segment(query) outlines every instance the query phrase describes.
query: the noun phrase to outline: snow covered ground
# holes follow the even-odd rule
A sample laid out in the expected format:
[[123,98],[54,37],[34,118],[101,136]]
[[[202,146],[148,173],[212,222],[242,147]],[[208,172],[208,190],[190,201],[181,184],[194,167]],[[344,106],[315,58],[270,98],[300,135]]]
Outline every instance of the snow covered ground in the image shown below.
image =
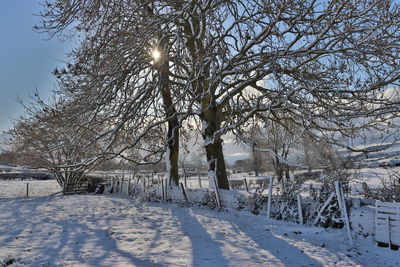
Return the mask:
[[54,193],[61,191],[61,187],[56,180],[25,180],[21,181],[17,180],[18,181],[10,180],[0,180],[0,197],[13,197],[26,196],[26,191],[27,183],[29,183],[29,196],[47,196]]
[[221,212],[198,208],[181,207],[171,204],[140,204],[131,200],[108,195],[82,195],[23,198],[0,198],[0,263],[13,262],[12,266],[216,266],[382,266],[398,266],[400,252],[375,246],[372,239],[358,237],[355,241],[356,249],[348,250],[346,236],[344,230],[323,229],[270,220],[244,212]]

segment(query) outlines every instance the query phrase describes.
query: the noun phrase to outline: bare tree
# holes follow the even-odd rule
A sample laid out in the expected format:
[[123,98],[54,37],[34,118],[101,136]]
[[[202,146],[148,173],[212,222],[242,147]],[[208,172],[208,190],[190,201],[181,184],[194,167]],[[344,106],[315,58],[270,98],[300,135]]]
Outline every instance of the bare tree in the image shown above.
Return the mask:
[[389,126],[388,122],[398,110],[398,102],[380,96],[390,86],[395,86],[399,78],[399,8],[397,2],[365,1],[281,1],[181,1],[179,5],[169,7],[182,30],[187,58],[182,58],[181,64],[186,66],[186,79],[191,85],[190,97],[194,99],[202,124],[209,169],[215,172],[220,188],[228,188],[221,136],[231,130],[240,135],[239,127],[255,115],[263,113],[266,120],[280,121],[293,120],[299,127],[336,142],[343,135],[356,134],[359,129],[381,125]]
[[97,155],[101,153],[101,147],[94,142],[90,142],[95,138],[94,128],[88,127],[76,127],[74,123],[83,119],[76,115],[77,111],[62,100],[50,104],[46,104],[36,95],[34,102],[31,107],[25,106],[26,114],[18,119],[14,128],[9,131],[12,136],[11,141],[14,148],[14,152],[18,157],[19,163],[26,164],[32,167],[41,168],[45,168],[53,174],[62,188],[68,183],[79,183],[87,172],[101,161]]
[[[242,140],[252,145],[255,143],[244,136],[242,126],[256,115],[277,123],[290,120],[304,131],[308,131],[317,137],[340,143],[342,137],[356,135],[360,129],[371,128],[398,127],[389,122],[398,115],[399,100],[382,97],[388,87],[398,86],[400,68],[399,55],[400,19],[399,4],[395,1],[366,0],[338,1],[288,0],[268,1],[251,0],[145,1],[103,1],[99,0],[70,1],[48,0],[42,28],[55,34],[69,27],[82,34],[88,57],[76,64],[73,70],[79,70],[82,63],[91,63],[81,75],[88,76],[88,80],[76,80],[78,87],[91,83],[91,96],[101,96],[101,100],[93,100],[97,105],[91,110],[98,111],[104,100],[108,109],[114,110],[109,120],[115,122],[108,133],[115,133],[127,125],[129,120],[144,123],[146,129],[153,129],[170,121],[171,117],[178,117],[180,122],[191,116],[196,116],[200,119],[210,174],[216,176],[220,188],[229,189],[222,146],[222,136],[231,130]],[[169,48],[169,86],[175,110],[162,109],[154,103],[163,103],[159,93],[154,93],[154,77],[150,74],[154,68],[147,56],[157,43]],[[130,95],[127,101],[113,101],[126,94]],[[143,136],[148,135],[148,131],[134,128]],[[151,115],[137,112],[144,109],[152,110]],[[130,146],[136,146],[141,138],[135,138]],[[166,36],[170,37],[166,43],[161,42]]]
[[281,121],[278,123],[271,121],[254,120],[251,124],[251,129],[240,135],[253,142],[252,150],[259,155],[265,154],[265,157],[271,162],[276,175],[279,181],[282,181],[283,177],[290,180],[289,163],[294,161],[289,159],[289,155],[295,151],[301,140],[302,131],[289,121]]
[[308,135],[304,135],[299,142],[298,150],[302,153],[298,161],[303,164],[307,167],[308,171],[311,172],[313,168],[322,168],[337,169],[341,167],[344,163],[343,157],[339,154],[338,149],[340,147],[335,147],[331,144],[320,140],[315,140],[312,136]]
[[[67,69],[55,70],[64,88],[61,93],[75,99],[74,104],[82,107],[81,111],[90,120],[94,120],[100,112],[103,116],[98,122],[107,130],[99,134],[97,138],[101,142],[110,144],[108,151],[109,155],[121,156],[138,164],[155,164],[161,161],[163,154],[166,158],[168,175],[173,182],[178,185],[179,121],[176,105],[178,94],[172,95],[172,91],[177,90],[178,86],[174,79],[170,77],[170,57],[169,26],[163,13],[163,8],[152,4],[133,1],[110,1],[106,3],[102,1],[46,1],[47,10],[41,14],[45,19],[42,26],[36,28],[56,35],[70,26],[74,34],[83,34],[83,41],[80,48],[72,52],[72,62]],[[134,149],[137,151],[134,158],[127,156],[127,151]],[[111,151],[111,144],[118,150]],[[160,137],[166,131],[166,138]],[[178,66],[172,66],[176,71]]]

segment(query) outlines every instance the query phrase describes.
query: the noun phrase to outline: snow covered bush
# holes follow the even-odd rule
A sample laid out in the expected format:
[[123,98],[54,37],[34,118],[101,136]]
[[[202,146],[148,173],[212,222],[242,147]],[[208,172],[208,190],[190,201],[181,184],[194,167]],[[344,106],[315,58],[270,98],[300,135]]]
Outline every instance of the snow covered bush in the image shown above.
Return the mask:
[[201,204],[204,206],[206,206],[211,209],[217,209],[218,207],[217,199],[216,197],[216,193],[213,191],[209,191],[207,190],[203,196]]
[[253,186],[258,187],[256,188],[262,189],[267,187],[269,183],[269,179],[254,179],[256,180],[251,180],[251,181],[250,185]]
[[246,200],[246,204],[245,204],[253,214],[257,215],[259,214],[261,210],[265,210],[268,198],[269,197],[264,194],[263,194],[266,188],[267,187],[264,186],[257,188],[253,194],[249,197]]
[[381,183],[381,187],[377,188],[377,193],[375,194],[375,198],[381,201],[388,202],[400,202],[400,173],[397,171],[392,172],[388,171],[388,176],[384,177],[380,177]]
[[400,202],[400,173],[397,171],[387,171],[387,175],[383,176],[376,174],[381,182],[376,187],[369,187],[366,182],[361,183],[362,189],[360,193],[364,198],[367,198],[377,200],[385,202]]
[[229,180],[229,185],[231,189],[237,189],[244,188],[245,186],[244,180]]
[[[354,178],[354,174],[347,171],[338,169],[326,172],[322,175],[318,181],[320,183],[318,186],[310,185],[308,189],[309,196],[314,203],[308,206],[307,217],[313,220],[323,205],[328,199],[331,194],[335,192],[335,182],[340,181],[342,184],[344,193],[347,194],[351,191],[350,182]],[[342,228],[344,224],[342,218],[341,220],[341,215],[337,200],[335,196],[330,202],[325,210],[322,214],[321,218],[319,221],[319,225],[326,227]]]
[[317,181],[320,183],[317,187],[311,184],[308,190],[309,194],[312,199],[322,203],[326,201],[331,193],[335,191],[335,182],[338,181],[342,183],[344,192],[346,195],[351,191],[350,183],[354,176],[350,172],[343,170],[337,169],[339,170],[328,171],[323,173]]
[[88,192],[93,192],[100,193],[104,192],[104,188],[107,183],[107,181],[106,177],[91,175],[86,175],[85,177],[84,175],[83,181],[87,181],[88,183]]
[[272,211],[272,217],[279,220],[290,221],[297,221],[299,216],[297,204],[297,195],[300,194],[301,190],[302,183],[298,181],[287,181],[283,183],[282,182],[282,186],[277,188],[277,193],[273,196]]

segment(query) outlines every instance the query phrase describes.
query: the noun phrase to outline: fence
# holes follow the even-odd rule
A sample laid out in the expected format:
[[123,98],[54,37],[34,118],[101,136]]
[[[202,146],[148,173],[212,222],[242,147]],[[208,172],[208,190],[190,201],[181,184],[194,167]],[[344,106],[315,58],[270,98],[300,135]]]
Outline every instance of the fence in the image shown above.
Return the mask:
[[28,195],[29,197],[34,196],[47,196],[54,193],[62,191],[59,185],[56,180],[12,180],[14,181],[6,180],[0,180],[0,197],[25,197]]
[[378,246],[389,247],[396,250],[400,247],[400,203],[376,202],[376,207],[375,230],[375,238]]
[[63,190],[63,194],[67,195],[76,194],[83,194],[88,192],[88,182],[86,181],[87,182],[77,184],[75,183],[66,183],[64,188]]

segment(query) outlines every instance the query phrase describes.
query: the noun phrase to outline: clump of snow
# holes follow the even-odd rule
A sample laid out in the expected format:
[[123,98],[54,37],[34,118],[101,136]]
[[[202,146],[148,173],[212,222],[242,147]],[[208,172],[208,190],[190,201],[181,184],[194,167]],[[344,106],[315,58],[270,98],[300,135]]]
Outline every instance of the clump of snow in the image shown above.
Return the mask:
[[203,146],[205,147],[211,144],[214,144],[215,139],[214,138],[214,137],[207,136],[204,141],[204,142]]
[[206,121],[202,121],[202,125],[201,134],[204,135],[205,133],[205,131],[208,127],[208,122]]

